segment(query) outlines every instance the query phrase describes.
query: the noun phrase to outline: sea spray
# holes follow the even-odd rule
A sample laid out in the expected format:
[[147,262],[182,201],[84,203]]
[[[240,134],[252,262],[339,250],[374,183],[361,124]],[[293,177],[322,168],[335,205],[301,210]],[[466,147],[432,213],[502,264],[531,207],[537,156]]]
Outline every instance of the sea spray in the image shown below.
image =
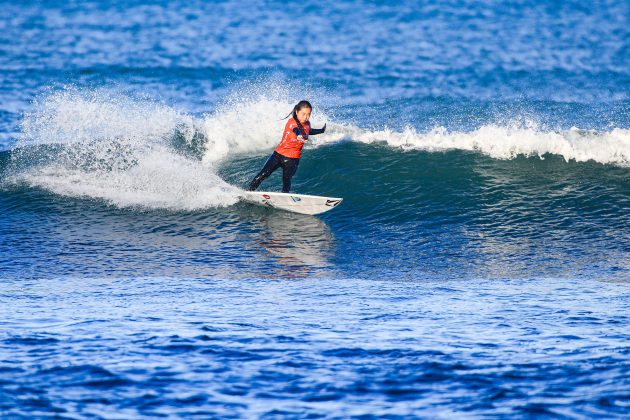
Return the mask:
[[318,98],[312,102],[314,107],[311,122],[314,127],[319,127],[329,121],[329,116],[319,106],[319,101],[325,101],[326,95],[307,86],[299,86],[292,82],[271,77],[234,86],[233,91],[219,104],[215,110],[204,115],[199,125],[199,129],[207,139],[203,157],[204,162],[217,162],[233,154],[266,154],[279,143],[288,116],[296,103],[300,100],[308,98]]
[[180,135],[189,143],[194,133],[192,118],[165,105],[145,100],[133,99],[106,91],[66,89],[46,96],[34,104],[34,110],[25,115],[22,125],[23,130],[13,161],[14,166],[13,181],[47,189],[55,193],[70,196],[98,198],[120,207],[161,208],[176,210],[193,210],[234,204],[238,198],[237,190],[215,175],[213,165],[187,157],[184,152],[173,147],[173,140]]

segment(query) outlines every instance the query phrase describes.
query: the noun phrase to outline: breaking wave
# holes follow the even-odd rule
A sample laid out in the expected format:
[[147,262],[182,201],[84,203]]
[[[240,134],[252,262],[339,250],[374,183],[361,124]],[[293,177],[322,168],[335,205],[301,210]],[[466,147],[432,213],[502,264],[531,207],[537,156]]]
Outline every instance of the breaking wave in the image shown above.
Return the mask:
[[[176,210],[189,210],[229,206],[238,202],[241,190],[223,180],[217,173],[221,163],[239,155],[261,156],[267,154],[276,145],[285,122],[283,118],[294,102],[289,95],[263,95],[227,101],[211,113],[195,116],[182,112],[162,103],[140,98],[135,98],[100,90],[82,91],[70,88],[48,94],[35,102],[32,111],[24,115],[18,145],[12,152],[8,182],[42,188],[66,196],[100,199],[118,207],[161,208]],[[466,132],[451,131],[441,126],[422,133],[411,126],[399,132],[388,128],[372,130],[330,119],[325,113],[315,109],[313,127],[328,123],[327,133],[313,138],[307,148],[319,148],[347,142],[384,145],[399,151],[418,150],[430,152],[457,150],[480,153],[495,159],[512,159],[519,156],[544,158],[548,155],[559,155],[566,161],[584,162],[590,161],[624,167],[630,165],[630,130],[617,128],[606,131],[583,130],[575,127],[567,130],[544,130],[532,123],[507,125],[487,124]],[[260,168],[251,167],[251,176]]]

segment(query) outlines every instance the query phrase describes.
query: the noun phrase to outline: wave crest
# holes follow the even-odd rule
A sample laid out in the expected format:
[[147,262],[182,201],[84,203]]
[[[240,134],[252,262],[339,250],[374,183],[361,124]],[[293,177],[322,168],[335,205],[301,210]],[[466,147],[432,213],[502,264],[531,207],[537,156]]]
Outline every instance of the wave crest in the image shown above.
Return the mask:
[[352,126],[332,124],[326,134],[314,140],[313,147],[343,141],[354,141],[368,144],[379,143],[404,150],[422,150],[432,152],[455,150],[479,152],[497,159],[512,159],[520,155],[528,157],[537,156],[543,159],[546,154],[559,155],[567,161],[583,162],[592,161],[604,164],[613,164],[623,166],[630,166],[630,130],[617,128],[604,132],[592,130],[582,130],[576,127],[563,131],[544,131],[532,125],[528,127],[489,125],[485,125],[473,131],[463,132],[450,131],[442,126],[423,133],[409,127],[400,133],[389,129],[371,131]]

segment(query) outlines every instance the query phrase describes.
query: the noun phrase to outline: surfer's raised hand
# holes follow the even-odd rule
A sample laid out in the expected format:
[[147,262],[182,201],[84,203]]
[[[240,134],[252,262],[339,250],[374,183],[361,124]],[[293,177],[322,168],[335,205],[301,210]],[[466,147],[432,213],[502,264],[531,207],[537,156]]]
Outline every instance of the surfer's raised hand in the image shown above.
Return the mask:
[[311,128],[309,135],[316,135],[324,133],[326,129],[326,124],[324,124],[324,126],[320,129]]

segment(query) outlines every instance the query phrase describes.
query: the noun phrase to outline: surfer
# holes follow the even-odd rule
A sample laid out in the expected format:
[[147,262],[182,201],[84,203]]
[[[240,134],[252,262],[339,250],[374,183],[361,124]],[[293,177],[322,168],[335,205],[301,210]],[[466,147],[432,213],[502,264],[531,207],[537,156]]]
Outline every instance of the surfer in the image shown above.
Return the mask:
[[326,124],[320,129],[311,128],[309,120],[312,110],[311,104],[307,100],[303,100],[295,105],[291,113],[286,118],[291,117],[286,124],[280,144],[275,149],[272,155],[267,161],[262,169],[251,182],[247,191],[252,191],[256,190],[263,180],[270,176],[277,169],[282,166],[283,172],[282,180],[283,182],[282,193],[288,193],[291,185],[291,180],[297,169],[303,146],[309,135],[315,135],[324,133],[326,128]]

